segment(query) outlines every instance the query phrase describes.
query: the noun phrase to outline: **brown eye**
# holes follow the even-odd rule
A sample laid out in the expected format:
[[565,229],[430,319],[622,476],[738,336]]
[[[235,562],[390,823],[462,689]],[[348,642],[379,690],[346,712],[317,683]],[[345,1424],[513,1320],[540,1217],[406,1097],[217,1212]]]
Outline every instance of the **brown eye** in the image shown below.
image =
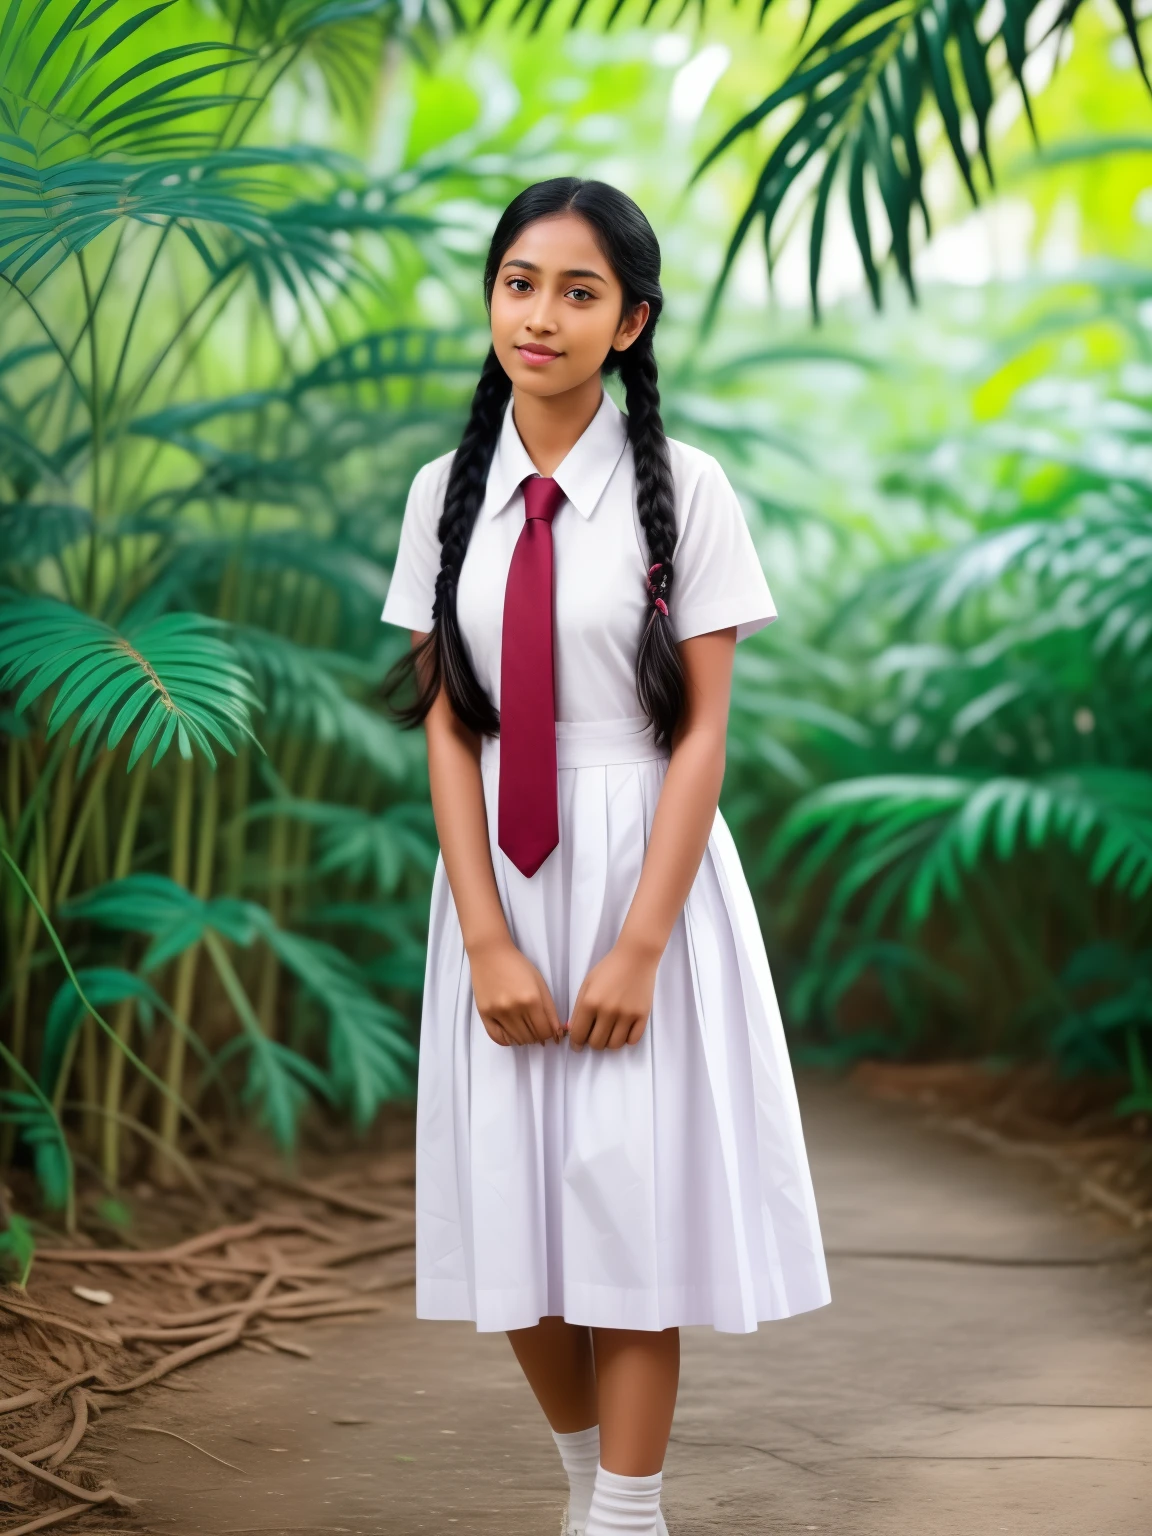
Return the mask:
[[595,297],[590,291],[580,288],[569,289],[569,296],[576,298],[581,302],[591,299]]
[[531,291],[531,285],[528,280],[522,277],[514,277],[509,279],[508,286],[517,292],[522,292]]

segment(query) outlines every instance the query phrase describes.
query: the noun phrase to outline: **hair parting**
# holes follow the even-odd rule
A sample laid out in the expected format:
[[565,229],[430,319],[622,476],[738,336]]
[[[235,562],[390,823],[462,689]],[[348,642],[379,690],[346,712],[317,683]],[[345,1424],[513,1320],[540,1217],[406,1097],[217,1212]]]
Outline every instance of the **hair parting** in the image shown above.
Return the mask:
[[[489,305],[502,258],[522,230],[538,219],[572,211],[588,222],[622,286],[626,313],[647,301],[650,314],[643,330],[627,350],[610,352],[601,371],[618,372],[625,391],[628,433],[635,465],[637,514],[648,546],[650,604],[640,639],[636,667],[637,697],[659,744],[670,745],[684,706],[684,676],[669,614],[674,578],[672,555],[676,540],[675,504],[668,448],[662,420],[653,334],[663,306],[658,242],[644,214],[629,197],[605,183],[564,176],[527,187],[505,210],[494,233],[486,261],[484,291]],[[456,596],[459,577],[483,496],[512,384],[491,349],[483,366],[460,445],[453,457],[438,527],[442,559],[435,586],[432,628],[422,643],[404,654],[388,671],[380,692],[394,720],[411,728],[424,721],[442,686],[460,722],[480,734],[498,735],[499,715],[474,673],[457,621]]]

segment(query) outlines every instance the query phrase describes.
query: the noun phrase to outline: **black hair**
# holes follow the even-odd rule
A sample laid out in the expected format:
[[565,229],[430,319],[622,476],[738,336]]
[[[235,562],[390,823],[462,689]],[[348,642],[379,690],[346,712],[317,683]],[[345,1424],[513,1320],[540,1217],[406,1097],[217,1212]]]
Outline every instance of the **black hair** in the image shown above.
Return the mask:
[[[626,397],[628,434],[635,462],[637,512],[649,547],[649,605],[639,643],[636,672],[637,696],[660,744],[670,744],[684,707],[684,677],[668,614],[673,582],[672,555],[676,538],[674,495],[668,448],[661,417],[653,334],[663,306],[659,246],[650,224],[636,203],[617,189],[600,181],[561,177],[534,184],[520,193],[504,211],[492,237],[484,272],[485,301],[489,307],[503,256],[528,224],[571,211],[587,221],[623,289],[625,315],[646,301],[650,310],[643,330],[627,350],[609,352],[601,371],[620,374]],[[499,734],[499,715],[474,673],[458,626],[456,606],[457,583],[486,485],[512,383],[490,348],[473,397],[469,419],[451,466],[438,528],[442,563],[436,580],[432,628],[422,643],[406,652],[386,675],[380,691],[394,720],[408,728],[423,722],[443,684],[457,717],[470,729],[489,736]],[[415,700],[400,702],[415,685]]]

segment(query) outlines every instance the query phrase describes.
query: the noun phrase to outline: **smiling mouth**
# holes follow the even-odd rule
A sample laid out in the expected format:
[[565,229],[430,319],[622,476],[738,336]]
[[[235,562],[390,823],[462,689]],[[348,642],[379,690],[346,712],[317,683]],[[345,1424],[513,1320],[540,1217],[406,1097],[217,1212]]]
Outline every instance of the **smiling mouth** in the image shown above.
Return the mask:
[[557,359],[562,354],[540,344],[525,344],[517,347],[518,353],[525,362],[537,366],[549,363]]

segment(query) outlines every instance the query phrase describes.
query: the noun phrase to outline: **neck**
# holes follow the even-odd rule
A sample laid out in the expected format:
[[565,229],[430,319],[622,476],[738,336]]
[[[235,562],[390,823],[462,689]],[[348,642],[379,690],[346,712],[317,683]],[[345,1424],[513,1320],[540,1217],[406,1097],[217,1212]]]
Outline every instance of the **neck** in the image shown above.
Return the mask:
[[513,421],[529,457],[541,476],[550,478],[590,424],[600,407],[603,391],[600,374],[596,373],[578,387],[555,396],[541,397],[513,390]]

